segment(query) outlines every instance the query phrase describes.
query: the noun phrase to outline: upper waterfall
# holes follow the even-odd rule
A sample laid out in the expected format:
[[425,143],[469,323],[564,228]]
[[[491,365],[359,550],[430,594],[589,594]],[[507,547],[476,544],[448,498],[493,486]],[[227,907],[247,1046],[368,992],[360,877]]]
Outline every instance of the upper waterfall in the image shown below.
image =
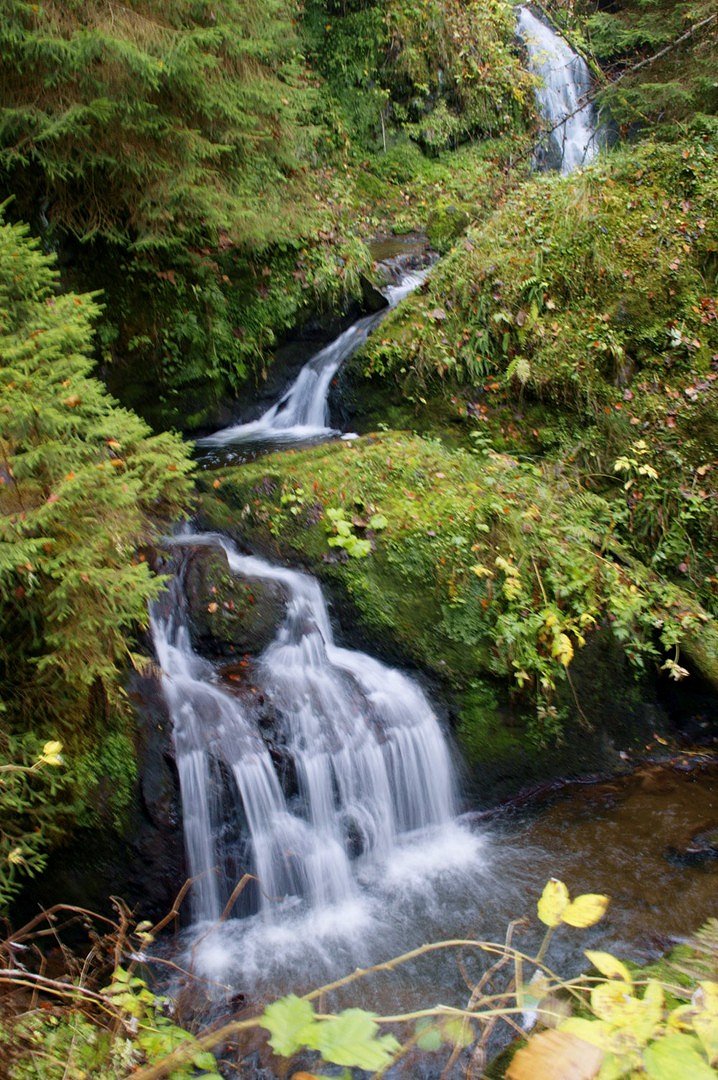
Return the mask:
[[562,173],[568,173],[592,160],[597,151],[594,110],[587,98],[592,82],[589,70],[584,60],[574,52],[566,41],[525,7],[519,7],[518,12],[518,32],[527,49],[530,70],[540,80],[536,93],[540,111],[550,130],[549,163],[556,162]]

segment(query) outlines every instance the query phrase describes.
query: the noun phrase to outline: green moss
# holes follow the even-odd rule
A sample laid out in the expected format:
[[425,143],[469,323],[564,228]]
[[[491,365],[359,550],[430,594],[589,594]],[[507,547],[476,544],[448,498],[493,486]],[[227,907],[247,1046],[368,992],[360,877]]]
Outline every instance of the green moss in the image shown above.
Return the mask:
[[[393,433],[283,454],[211,475],[221,482],[216,490],[207,478],[202,510],[207,525],[227,530],[276,557],[302,561],[341,591],[368,632],[464,690],[483,673],[504,678],[536,712],[536,737],[546,737],[573,705],[569,697],[556,696],[574,656],[603,622],[638,670],[664,654],[654,637],[659,619],[665,647],[701,631],[702,610],[636,560],[628,561],[612,539],[616,519],[609,501],[575,487],[569,475],[496,454],[453,450],[438,441]],[[334,530],[326,511],[341,508],[357,536],[370,540],[370,555],[354,559],[327,544]],[[386,519],[386,527],[373,533],[369,519],[377,512]]]

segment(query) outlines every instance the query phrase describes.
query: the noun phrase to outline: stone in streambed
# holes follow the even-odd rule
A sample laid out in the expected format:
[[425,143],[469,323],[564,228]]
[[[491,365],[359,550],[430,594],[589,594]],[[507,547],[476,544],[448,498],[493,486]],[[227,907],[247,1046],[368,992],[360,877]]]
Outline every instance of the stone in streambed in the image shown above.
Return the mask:
[[220,549],[198,547],[189,553],[185,569],[185,588],[190,611],[190,624],[193,646],[200,654],[222,658],[234,657],[240,654],[258,655],[271,643],[284,614],[284,599],[280,588],[275,583],[249,580],[237,577],[231,573],[225,553]]
[[665,856],[668,861],[677,865],[690,866],[700,865],[718,859],[718,824],[713,823],[697,832],[684,843],[677,846],[671,846],[665,851]]

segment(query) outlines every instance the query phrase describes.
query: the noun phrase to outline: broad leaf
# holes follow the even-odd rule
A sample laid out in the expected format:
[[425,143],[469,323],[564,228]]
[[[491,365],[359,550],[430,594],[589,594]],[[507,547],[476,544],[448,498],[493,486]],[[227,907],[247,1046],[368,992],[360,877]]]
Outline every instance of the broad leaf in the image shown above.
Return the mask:
[[307,1044],[311,1039],[312,1030],[315,1026],[314,1009],[311,1003],[294,995],[290,995],[266,1007],[259,1024],[270,1032],[270,1044],[275,1052],[283,1056],[290,1057]]
[[587,928],[598,922],[604,915],[610,901],[608,896],[597,894],[583,894],[571,902],[563,912],[562,921],[567,924],[579,928]]
[[552,877],[545,887],[538,903],[538,917],[546,926],[555,927],[561,923],[563,914],[569,904],[569,895],[566,884]]
[[525,1047],[518,1051],[512,1060],[506,1075],[506,1080],[591,1080],[598,1076],[604,1056],[603,1051],[594,1045],[590,1045],[574,1034],[564,1030],[548,1030],[531,1038]]
[[650,1045],[644,1052],[644,1064],[647,1075],[653,1080],[715,1080],[716,1074],[699,1051],[700,1043],[688,1035],[679,1034],[668,1036]]
[[400,1048],[398,1041],[391,1035],[377,1037],[379,1029],[373,1018],[372,1014],[360,1009],[348,1009],[335,1018],[320,1023],[317,1027],[313,1044],[325,1060],[339,1065],[354,1066],[373,1073],[389,1065],[393,1056]]
[[630,985],[632,984],[632,980],[630,972],[626,966],[620,961],[607,952],[586,950],[585,954],[591,964],[603,975],[610,979],[619,978]]

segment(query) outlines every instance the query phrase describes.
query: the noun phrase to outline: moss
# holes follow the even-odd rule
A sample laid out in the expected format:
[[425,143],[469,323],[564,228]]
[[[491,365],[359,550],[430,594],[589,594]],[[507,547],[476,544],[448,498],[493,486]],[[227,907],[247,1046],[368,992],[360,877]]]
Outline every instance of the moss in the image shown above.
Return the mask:
[[[395,649],[466,692],[481,674],[500,678],[529,705],[535,738],[552,739],[567,716],[600,727],[601,707],[582,716],[565,678],[566,669],[576,670],[577,685],[583,686],[582,665],[587,669],[587,695],[591,699],[591,662],[581,665],[583,645],[597,642],[596,629],[603,624],[618,653],[605,652],[605,693],[611,696],[611,683],[626,705],[613,711],[631,720],[631,669],[639,673],[666,653],[655,637],[658,621],[667,644],[712,625],[700,608],[637,560],[627,560],[609,538],[616,527],[610,502],[575,487],[569,474],[522,463],[506,455],[449,448],[439,441],[406,434],[389,433],[282,454],[217,473],[201,482],[206,491],[202,504],[205,524],[232,533],[276,558],[298,560],[338,588],[374,640],[391,640]],[[370,554],[358,559],[327,543],[337,532],[329,511],[340,510],[356,536],[369,541]],[[615,678],[625,653],[630,659],[625,685]],[[374,513],[384,517],[386,526],[377,531],[370,524]],[[468,706],[478,717],[476,698]]]
[[430,215],[427,224],[427,234],[432,247],[439,252],[444,253],[449,250],[453,243],[466,232],[470,222],[469,214],[454,205],[450,204],[437,206]]

